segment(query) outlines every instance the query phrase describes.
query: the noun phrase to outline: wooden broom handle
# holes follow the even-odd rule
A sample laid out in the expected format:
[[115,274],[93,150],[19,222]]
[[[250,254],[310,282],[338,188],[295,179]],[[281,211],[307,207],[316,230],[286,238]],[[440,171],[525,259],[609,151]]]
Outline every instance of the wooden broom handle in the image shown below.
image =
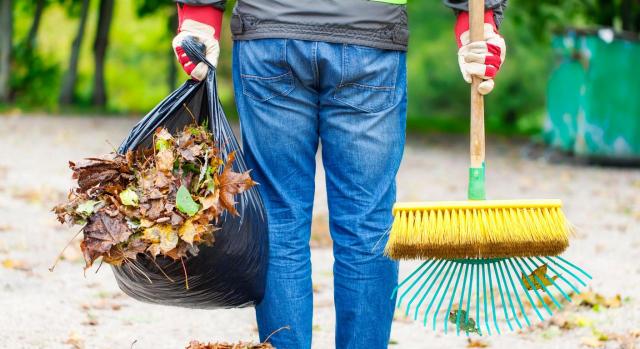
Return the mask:
[[[478,91],[478,86],[483,80],[477,77],[472,77],[471,92],[471,112],[470,135],[470,160],[472,168],[478,168],[482,167],[485,159],[485,140],[484,117],[484,101],[483,97]],[[484,0],[469,0],[470,42],[484,40]]]

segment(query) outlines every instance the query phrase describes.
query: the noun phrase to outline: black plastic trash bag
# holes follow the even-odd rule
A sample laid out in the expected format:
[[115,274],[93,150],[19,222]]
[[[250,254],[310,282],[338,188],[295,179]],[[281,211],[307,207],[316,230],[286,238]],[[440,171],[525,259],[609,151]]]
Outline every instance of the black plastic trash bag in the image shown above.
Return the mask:
[[[199,254],[184,259],[184,268],[181,261],[159,256],[154,260],[149,255],[139,254],[136,260],[113,268],[120,289],[133,298],[145,302],[193,308],[229,308],[255,305],[261,301],[264,292],[268,253],[268,234],[265,208],[256,186],[237,196],[238,217],[225,212],[216,226],[222,228],[214,233],[215,241],[212,246],[199,246]],[[194,115],[200,125],[206,121],[225,161],[229,153],[236,151],[233,171],[242,172],[247,170],[241,150],[223,111],[218,98],[215,69],[211,68],[206,81],[200,82],[189,80],[160,103],[134,127],[119,149],[121,153],[141,147],[151,147],[153,143],[153,133],[159,127],[165,127],[172,133],[193,122]],[[203,55],[195,50],[197,44],[191,43],[191,47],[185,49],[193,61],[205,60]]]

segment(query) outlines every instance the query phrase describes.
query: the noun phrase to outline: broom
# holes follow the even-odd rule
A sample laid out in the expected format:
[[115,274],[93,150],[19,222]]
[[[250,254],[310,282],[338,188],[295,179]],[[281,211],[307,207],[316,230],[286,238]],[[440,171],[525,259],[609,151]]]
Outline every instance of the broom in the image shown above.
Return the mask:
[[[586,286],[584,279],[592,279],[585,271],[558,255],[567,249],[571,227],[563,213],[561,200],[485,200],[485,171],[484,100],[477,88],[482,79],[474,77],[471,87],[471,102],[470,159],[468,201],[396,203],[393,208],[394,220],[385,250],[386,255],[394,259],[428,259],[397,286],[391,298],[398,296],[398,309],[409,296],[405,316],[414,308],[414,320],[422,313],[424,325],[431,319],[435,331],[438,318],[443,320],[445,334],[450,324],[456,328],[456,333],[483,333],[482,322],[487,334],[491,334],[491,326],[500,334],[500,324],[506,322],[510,330],[531,325],[530,315],[533,311],[539,320],[544,321],[543,312],[552,316],[552,307],[562,308],[561,300],[571,301],[571,292],[579,294],[579,286]],[[471,0],[469,4],[471,41],[483,41],[484,0]]]

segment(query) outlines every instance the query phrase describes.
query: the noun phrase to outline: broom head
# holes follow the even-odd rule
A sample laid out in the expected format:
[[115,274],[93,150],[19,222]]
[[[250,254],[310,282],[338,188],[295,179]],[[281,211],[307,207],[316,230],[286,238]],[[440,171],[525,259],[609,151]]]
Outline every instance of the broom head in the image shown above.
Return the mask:
[[554,256],[563,252],[568,246],[568,239],[572,230],[562,211],[562,202],[558,200],[470,200],[465,201],[398,203],[393,208],[394,220],[385,252],[391,259],[432,259],[500,258],[540,256]]

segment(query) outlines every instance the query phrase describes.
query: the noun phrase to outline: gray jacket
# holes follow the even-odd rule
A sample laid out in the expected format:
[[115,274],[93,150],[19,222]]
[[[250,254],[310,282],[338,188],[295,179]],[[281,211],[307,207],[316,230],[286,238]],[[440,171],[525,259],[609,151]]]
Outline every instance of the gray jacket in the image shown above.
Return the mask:
[[[354,44],[383,49],[406,51],[409,35],[406,6],[393,4],[372,0],[238,0],[233,12],[231,27],[234,40],[246,40],[268,38],[284,38]],[[503,11],[508,0],[485,0],[486,7],[494,9],[496,21],[499,24],[503,17]],[[197,5],[212,5],[224,10],[226,0],[179,0],[179,2]],[[468,0],[443,0],[445,5],[457,11],[467,10]]]

